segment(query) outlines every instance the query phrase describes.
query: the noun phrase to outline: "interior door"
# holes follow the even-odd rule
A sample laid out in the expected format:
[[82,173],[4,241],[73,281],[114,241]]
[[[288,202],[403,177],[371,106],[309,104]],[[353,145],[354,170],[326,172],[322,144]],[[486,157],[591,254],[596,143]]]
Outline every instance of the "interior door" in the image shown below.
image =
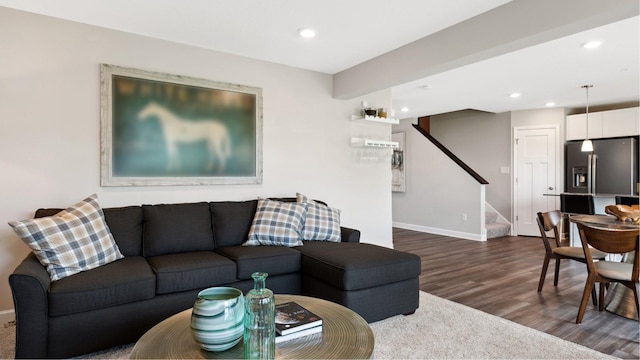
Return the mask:
[[551,195],[559,195],[563,190],[558,188],[557,167],[559,148],[557,137],[558,127],[543,127],[541,128],[516,128],[514,133],[515,141],[514,150],[516,163],[515,186],[515,219],[517,235],[532,236],[541,236],[536,221],[537,212],[546,212],[557,208],[557,197]]

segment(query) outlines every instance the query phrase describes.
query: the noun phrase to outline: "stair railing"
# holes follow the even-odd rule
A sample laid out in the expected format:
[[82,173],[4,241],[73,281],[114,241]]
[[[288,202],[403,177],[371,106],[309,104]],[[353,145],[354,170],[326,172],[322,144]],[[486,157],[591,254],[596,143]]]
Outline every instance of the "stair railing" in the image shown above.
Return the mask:
[[413,124],[413,127],[417,130],[423,135],[445,154],[453,161],[475,179],[481,184],[486,185],[490,183],[486,180],[460,159],[431,135],[425,130],[416,124]]

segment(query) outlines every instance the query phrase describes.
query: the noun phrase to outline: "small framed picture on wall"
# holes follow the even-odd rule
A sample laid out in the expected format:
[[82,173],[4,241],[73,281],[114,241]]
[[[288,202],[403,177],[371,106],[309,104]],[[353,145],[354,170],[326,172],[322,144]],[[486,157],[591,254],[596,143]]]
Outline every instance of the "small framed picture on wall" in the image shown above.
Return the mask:
[[392,134],[392,139],[394,142],[398,142],[399,146],[395,149],[393,151],[391,159],[392,179],[392,192],[406,192],[406,179],[405,158],[406,154],[405,149],[405,132],[400,132]]

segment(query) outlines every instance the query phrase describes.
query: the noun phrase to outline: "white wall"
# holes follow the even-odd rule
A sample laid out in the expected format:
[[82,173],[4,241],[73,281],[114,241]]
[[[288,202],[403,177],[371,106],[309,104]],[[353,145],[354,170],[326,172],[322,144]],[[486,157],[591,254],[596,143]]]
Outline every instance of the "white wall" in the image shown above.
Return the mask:
[[[416,119],[403,119],[399,125],[394,125],[393,132],[406,132],[405,166],[406,176],[406,193],[393,192],[393,222],[394,226],[426,232],[475,240],[483,240],[484,213],[481,207],[485,200],[485,186],[480,184],[471,176],[416,130],[412,125]],[[466,220],[463,220],[463,214],[466,214]]]
[[510,186],[511,182],[510,171],[505,173],[501,172],[501,168],[511,166],[510,113],[501,113],[497,114],[479,111],[468,110],[433,116],[430,119],[430,133],[434,137],[481,176],[490,183],[486,187],[486,201],[507,220],[511,218],[511,197]]
[[539,109],[516,111],[511,112],[511,127],[518,127],[555,124],[559,125],[560,129],[561,142],[564,143],[565,135],[565,118],[566,108],[550,108],[548,109]]
[[[342,210],[342,224],[362,230],[362,241],[392,248],[390,170],[388,164],[356,164],[348,138],[362,133],[381,138],[390,136],[390,125],[367,126],[350,121],[351,114],[357,114],[361,99],[337,100],[332,98],[332,81],[330,75],[313,72],[173,43],[21,12],[0,7],[0,117],[2,127],[0,134],[0,225],[0,251],[0,314],[14,309],[7,277],[29,251],[6,223],[11,220],[30,218],[38,207],[66,207],[95,192],[102,207],[160,203],[252,199],[258,196],[292,196],[297,191],[322,200]],[[263,158],[263,184],[171,187],[100,187],[99,63],[105,63],[263,88],[264,117]],[[391,99],[389,90],[362,97],[370,103],[391,108]]]

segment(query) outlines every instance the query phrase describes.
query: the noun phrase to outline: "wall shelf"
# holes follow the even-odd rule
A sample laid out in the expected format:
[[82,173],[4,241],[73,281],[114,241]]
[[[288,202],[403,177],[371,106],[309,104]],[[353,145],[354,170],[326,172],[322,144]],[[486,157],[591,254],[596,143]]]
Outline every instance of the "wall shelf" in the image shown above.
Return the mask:
[[394,149],[399,148],[399,142],[380,140],[371,139],[363,138],[359,138],[351,137],[351,146],[356,147],[380,148],[389,148]]
[[399,124],[399,120],[398,119],[388,118],[383,118],[371,116],[364,116],[352,115],[351,121],[364,121],[381,123],[388,124]]

